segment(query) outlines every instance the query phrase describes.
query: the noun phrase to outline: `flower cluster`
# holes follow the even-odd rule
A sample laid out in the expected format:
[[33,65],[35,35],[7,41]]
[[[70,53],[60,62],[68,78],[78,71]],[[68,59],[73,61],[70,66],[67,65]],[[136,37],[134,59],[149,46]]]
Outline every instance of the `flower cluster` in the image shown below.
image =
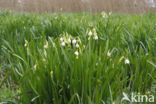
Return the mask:
[[72,36],[67,33],[64,33],[60,38],[61,46],[65,47],[66,46],[70,47],[71,45],[72,40]]
[[112,15],[112,11],[111,13],[110,11],[108,15],[107,13],[103,11],[101,14],[103,18],[108,18],[108,16]]
[[108,18],[108,17],[107,13],[103,11],[101,14],[103,18]]
[[86,33],[88,37],[88,41],[89,40],[93,37],[94,40],[98,40],[98,36],[95,28],[94,28],[91,30],[88,29]]
[[76,50],[74,54],[76,55],[76,58],[78,58],[80,49],[81,41],[79,37],[73,38],[75,37],[73,37],[67,33],[63,33],[63,34],[60,38],[60,45],[63,47],[74,48]]

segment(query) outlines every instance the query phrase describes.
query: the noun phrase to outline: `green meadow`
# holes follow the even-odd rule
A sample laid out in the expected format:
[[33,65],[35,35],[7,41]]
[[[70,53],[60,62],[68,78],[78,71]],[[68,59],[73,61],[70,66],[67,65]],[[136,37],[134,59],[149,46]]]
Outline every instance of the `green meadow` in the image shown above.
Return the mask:
[[62,13],[62,12],[50,14],[19,13],[5,12],[0,12],[0,100],[1,104],[119,104],[123,103],[128,104],[127,101],[120,102],[123,96],[123,92],[130,95],[133,92],[141,94],[154,95],[156,98],[156,14],[119,14],[111,13],[107,14],[103,12],[95,14],[91,13]]

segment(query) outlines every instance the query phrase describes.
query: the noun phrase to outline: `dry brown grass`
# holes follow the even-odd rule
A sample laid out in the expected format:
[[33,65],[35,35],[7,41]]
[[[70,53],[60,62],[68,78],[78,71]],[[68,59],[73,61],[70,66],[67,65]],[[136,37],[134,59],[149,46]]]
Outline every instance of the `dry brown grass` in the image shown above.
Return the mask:
[[[135,3],[131,1],[133,0],[90,0],[90,2],[83,2],[80,0],[21,0],[22,2],[23,3],[18,3],[18,0],[0,0],[0,8],[5,9],[9,9],[17,11],[37,12],[56,12],[60,10],[60,8],[62,8],[64,12],[79,12],[83,11],[92,12],[99,12],[104,11],[108,12],[112,11],[114,12],[118,12],[131,13],[129,12],[135,13],[142,12],[146,12],[151,10],[143,0],[136,0],[136,3],[138,4],[133,4]],[[154,10],[155,12],[155,9]]]

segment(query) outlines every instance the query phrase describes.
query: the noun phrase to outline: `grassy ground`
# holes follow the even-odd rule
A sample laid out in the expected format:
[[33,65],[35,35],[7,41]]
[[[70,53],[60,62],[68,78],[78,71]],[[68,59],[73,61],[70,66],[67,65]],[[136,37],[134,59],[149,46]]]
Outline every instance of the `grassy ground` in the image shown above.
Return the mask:
[[149,94],[156,95],[156,52],[155,54],[156,46],[156,14],[129,15],[117,14],[93,14],[83,13],[67,14],[63,13],[51,14],[21,14],[5,12],[1,12],[0,15],[0,102],[29,104],[29,103],[36,104],[111,104],[117,104],[121,103],[122,93],[124,92],[130,94],[133,92],[144,94]]

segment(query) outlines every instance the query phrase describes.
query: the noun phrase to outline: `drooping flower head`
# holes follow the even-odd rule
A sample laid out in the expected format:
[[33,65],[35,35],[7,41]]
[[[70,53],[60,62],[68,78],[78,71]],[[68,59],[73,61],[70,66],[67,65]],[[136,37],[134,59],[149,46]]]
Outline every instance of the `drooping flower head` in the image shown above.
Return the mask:
[[95,28],[94,28],[91,30],[87,29],[87,32],[86,33],[88,37],[88,40],[92,39],[91,38],[95,40],[98,40],[98,36]]
[[48,47],[48,41],[46,41],[46,45],[45,43],[44,47],[46,50]]
[[108,17],[107,13],[103,11],[101,14],[103,18],[107,18]]
[[79,52],[77,51],[76,50],[74,54],[76,55],[76,59],[78,59]]
[[77,48],[79,48],[79,44],[77,42],[76,47]]
[[92,31],[89,31],[88,36],[92,36],[93,35]]
[[97,35],[93,37],[95,39],[93,40],[98,40],[98,36]]
[[93,28],[94,37],[93,38],[94,40],[98,40],[98,36],[95,28]]
[[60,41],[63,41],[63,38],[61,36]]
[[65,42],[63,42],[62,41],[61,46],[65,46]]
[[76,42],[76,39],[73,39],[72,42],[72,44],[76,44],[77,40]]
[[75,51],[75,53],[74,53],[77,57],[79,55],[78,51]]
[[125,64],[130,64],[130,63],[129,59],[125,59]]
[[111,55],[111,54],[108,50],[107,55],[109,58]]
[[28,41],[26,39],[25,42],[24,46],[27,47],[28,45]]

